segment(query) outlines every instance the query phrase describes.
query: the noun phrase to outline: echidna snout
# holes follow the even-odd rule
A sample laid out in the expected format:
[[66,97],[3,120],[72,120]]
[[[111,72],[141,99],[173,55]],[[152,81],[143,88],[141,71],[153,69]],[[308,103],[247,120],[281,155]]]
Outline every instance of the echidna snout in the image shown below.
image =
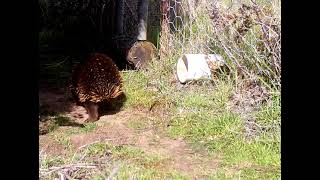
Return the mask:
[[99,109],[98,104],[91,102],[87,102],[83,104],[85,105],[84,106],[87,111],[87,112],[89,116],[89,118],[85,121],[88,122],[93,122],[99,120],[98,107]]

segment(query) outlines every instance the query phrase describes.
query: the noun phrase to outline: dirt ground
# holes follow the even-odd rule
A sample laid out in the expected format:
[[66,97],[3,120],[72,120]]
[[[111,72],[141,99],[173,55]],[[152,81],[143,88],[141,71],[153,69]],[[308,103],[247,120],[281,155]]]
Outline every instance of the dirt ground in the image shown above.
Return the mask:
[[[137,131],[129,127],[128,126],[128,122],[133,120],[137,121],[140,119],[147,118],[151,115],[149,110],[136,108],[137,109],[127,109],[114,113],[110,113],[100,117],[100,120],[96,122],[97,126],[92,132],[69,135],[72,146],[76,149],[78,149],[89,144],[106,141],[115,145],[130,145],[138,148],[148,154],[156,154],[165,157],[169,160],[165,168],[176,170],[193,179],[198,179],[200,175],[197,173],[199,169],[205,169],[210,171],[218,168],[220,162],[218,158],[214,159],[202,158],[206,156],[205,151],[197,152],[191,149],[185,141],[180,139],[172,139],[159,135],[151,125],[141,130]],[[40,105],[44,106],[49,111],[56,112],[73,120],[74,121],[64,126],[60,126],[54,131],[60,131],[64,132],[68,130],[82,125],[88,116],[84,108],[75,104],[63,89],[55,90],[41,89],[39,92],[39,97]],[[62,145],[53,140],[49,134],[43,133],[39,138],[40,149],[47,154],[62,156],[66,155],[66,151]],[[40,121],[40,130],[45,131],[46,125],[47,121]],[[157,115],[153,112],[152,116]],[[162,113],[160,111],[155,113]]]

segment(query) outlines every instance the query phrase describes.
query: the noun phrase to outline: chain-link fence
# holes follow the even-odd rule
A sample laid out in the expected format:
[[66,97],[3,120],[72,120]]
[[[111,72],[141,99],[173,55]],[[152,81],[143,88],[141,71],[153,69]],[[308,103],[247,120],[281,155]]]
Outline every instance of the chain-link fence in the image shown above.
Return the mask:
[[176,57],[184,53],[194,53],[219,54],[224,57],[231,72],[236,78],[240,76],[244,78],[264,83],[267,87],[274,88],[280,88],[281,84],[281,31],[280,0],[264,1],[265,0],[255,1],[244,1],[201,0],[161,0],[161,5],[160,7],[162,15],[161,23],[160,56],[162,58]]
[[[178,59],[178,56],[185,53],[198,53],[219,54],[224,57],[230,70],[232,75],[238,76],[263,82],[266,86],[280,88],[281,70],[281,31],[280,0],[206,0],[150,0],[149,5],[148,28],[148,40],[155,44],[156,47],[160,47],[160,57],[162,60],[167,59]],[[57,2],[49,0],[42,0],[40,4],[42,14],[41,23],[48,28],[59,29],[63,29],[70,42],[84,49],[91,44],[102,44],[103,49],[118,49],[127,48],[136,41],[138,18],[138,0],[124,0],[124,7],[123,28],[122,35],[116,32],[116,1],[112,0],[105,0],[83,1],[79,0],[71,1],[62,0]],[[85,22],[86,28],[75,26],[80,20]],[[102,39],[102,42],[90,42],[97,39]],[[68,26],[77,27],[68,31]],[[161,31],[161,35],[159,39],[159,31]],[[79,41],[80,39],[82,43],[74,43]],[[120,52],[126,53],[125,49]]]

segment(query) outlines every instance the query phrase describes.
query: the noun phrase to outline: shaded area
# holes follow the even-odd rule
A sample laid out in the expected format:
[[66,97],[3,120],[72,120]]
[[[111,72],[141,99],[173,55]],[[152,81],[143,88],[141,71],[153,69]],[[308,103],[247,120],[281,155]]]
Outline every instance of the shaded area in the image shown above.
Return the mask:
[[[138,10],[138,0],[129,0],[124,2],[112,0],[94,0],[88,1],[74,0],[76,1],[60,0],[56,1],[50,0],[39,0],[40,16],[40,25],[39,40],[40,54],[48,52],[55,55],[60,54],[80,60],[82,60],[78,58],[92,52],[98,52],[106,54],[113,59],[120,69],[131,67],[126,60],[126,55],[128,48],[137,40]],[[148,38],[153,44],[157,45],[160,31],[160,23],[159,2],[150,3],[149,9]],[[69,58],[70,64],[74,63]],[[123,20],[123,22],[117,22]]]
[[118,97],[113,99],[109,102],[105,103],[100,103],[99,106],[98,112],[100,116],[116,114],[118,112],[119,112],[124,104],[124,103],[127,99],[126,95],[124,93],[118,96]]
[[[101,123],[99,127],[88,133],[74,134],[70,135],[69,139],[69,143],[72,144],[73,153],[98,144],[102,145],[101,147],[110,147],[103,144],[106,142],[110,143],[120,152],[126,152],[121,156],[121,160],[126,159],[131,159],[130,164],[137,162],[139,163],[145,160],[139,156],[145,157],[152,156],[161,157],[163,164],[157,167],[166,170],[173,169],[193,179],[204,178],[201,175],[200,169],[214,170],[219,167],[221,163],[219,158],[195,158],[195,154],[202,157],[206,157],[208,155],[203,151],[198,150],[196,151],[192,150],[186,142],[180,139],[175,140],[160,136],[156,132],[155,127],[151,124],[147,123],[145,128],[138,131],[127,127],[127,123],[131,121],[132,117],[136,117],[135,121],[145,121],[150,115],[147,110],[143,111],[137,110],[127,110],[122,112],[118,115],[111,115],[102,119],[102,121],[108,121],[111,123]],[[43,151],[49,155],[53,155],[65,157],[70,157],[65,152],[66,147],[61,147],[57,141],[53,141],[50,136],[42,136],[40,142],[40,146]],[[113,156],[114,158],[118,158],[119,153],[113,149],[109,149],[107,156]],[[158,164],[154,162],[149,162],[145,165],[149,168],[148,164],[153,165]],[[98,159],[102,159],[102,154]],[[95,151],[95,156],[98,151]],[[92,158],[87,159],[92,161]],[[153,114],[155,117],[157,114]]]
[[[64,126],[83,127],[83,124],[88,115],[85,109],[81,106],[77,106],[72,97],[68,88],[72,72],[77,65],[82,62],[89,53],[96,52],[102,53],[108,55],[117,65],[120,70],[135,68],[126,61],[127,52],[136,41],[138,18],[137,5],[138,0],[130,0],[121,3],[123,13],[119,12],[119,1],[111,0],[92,0],[88,1],[74,0],[75,1],[61,0],[56,1],[50,0],[40,0],[38,3],[40,11],[39,44],[39,59],[40,65],[39,88],[39,100],[40,112],[39,116],[40,130],[40,134],[44,134],[49,132],[60,126]],[[157,44],[160,30],[158,7],[159,2],[155,2],[149,5],[149,15],[148,38],[153,44]],[[126,96],[124,95],[107,103],[100,105],[99,112],[101,116],[114,114],[120,111],[123,104],[126,100]],[[122,28],[117,28],[117,24],[123,26]],[[123,19],[123,23],[119,24],[119,20]],[[119,14],[123,14],[123,17],[119,17]]]
[[84,127],[80,120],[85,117],[85,111],[82,109],[77,107],[67,95],[65,89],[52,88],[46,87],[48,88],[43,88],[39,90],[39,108],[40,112],[39,119],[39,135],[45,134],[54,130],[59,126],[67,126],[80,127]]
[[[83,128],[85,125],[85,120],[89,117],[84,107],[76,105],[75,101],[71,97],[71,93],[65,89],[61,88],[62,89],[52,88],[42,88],[39,92],[40,111],[39,126],[39,132],[41,135],[52,131],[60,126],[66,126],[79,127]],[[126,99],[125,93],[117,98],[106,104],[101,104],[99,110],[100,116],[108,115],[118,113],[121,109]]]

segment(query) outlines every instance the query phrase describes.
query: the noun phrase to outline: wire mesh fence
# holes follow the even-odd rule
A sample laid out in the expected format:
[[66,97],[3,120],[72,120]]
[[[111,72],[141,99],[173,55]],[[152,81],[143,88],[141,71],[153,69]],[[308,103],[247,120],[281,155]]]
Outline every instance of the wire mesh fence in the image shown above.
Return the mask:
[[248,1],[204,0],[161,0],[161,5],[160,7],[162,16],[161,23],[160,54],[161,58],[175,57],[182,54],[187,53],[219,54],[224,57],[230,70],[233,75],[260,82],[270,88],[280,89],[281,85],[281,31],[280,0],[265,1],[263,0],[258,1],[252,0]]
[[[160,47],[160,59],[175,59],[182,54],[191,53],[219,54],[223,56],[227,63],[232,75],[236,80],[239,76],[264,83],[267,87],[280,89],[281,85],[281,21],[280,0],[160,0],[158,1],[150,0],[149,6],[148,29],[148,40],[150,40],[158,47]],[[123,25],[124,29],[122,34],[115,32],[115,11],[116,1],[109,0],[91,1],[77,1],[71,2],[63,0],[58,2],[48,1],[41,1],[42,23],[49,27],[62,24],[66,24],[62,29],[66,30],[67,25],[74,21],[77,22],[81,17],[85,19],[88,24],[92,24],[92,32],[79,31],[79,35],[83,41],[82,46],[86,47],[92,39],[97,39],[96,34],[101,34],[101,38],[106,40],[103,44],[112,42],[109,48],[114,47],[118,49],[128,46],[136,41],[138,18],[137,12],[138,0],[124,0],[124,21]],[[160,21],[161,34],[158,38],[159,19]],[[74,29],[70,29],[70,33],[74,36]],[[101,33],[101,27],[105,32]],[[93,33],[92,37],[88,35]],[[75,42],[74,39],[69,42]],[[84,34],[89,37],[85,38]],[[75,28],[78,30],[83,28]]]

